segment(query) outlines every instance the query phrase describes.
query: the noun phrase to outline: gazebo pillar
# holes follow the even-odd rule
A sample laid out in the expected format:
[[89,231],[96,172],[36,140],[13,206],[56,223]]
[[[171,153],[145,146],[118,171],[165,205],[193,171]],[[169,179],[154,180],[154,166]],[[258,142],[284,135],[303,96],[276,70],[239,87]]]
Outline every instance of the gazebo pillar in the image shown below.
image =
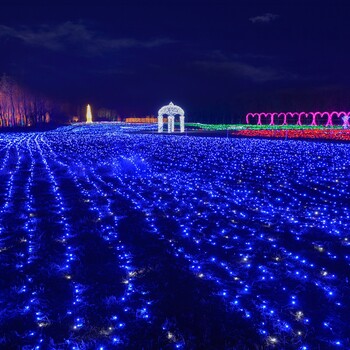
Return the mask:
[[185,118],[182,114],[180,117],[180,132],[183,133],[184,133],[185,129],[185,121],[184,123]]
[[164,125],[163,121],[163,117],[162,115],[158,115],[158,133],[162,133],[163,131],[163,125]]
[[171,121],[171,132],[173,133],[175,129],[174,123],[175,119],[175,116],[172,116]]
[[172,133],[174,130],[174,116],[169,115],[168,118],[168,133]]

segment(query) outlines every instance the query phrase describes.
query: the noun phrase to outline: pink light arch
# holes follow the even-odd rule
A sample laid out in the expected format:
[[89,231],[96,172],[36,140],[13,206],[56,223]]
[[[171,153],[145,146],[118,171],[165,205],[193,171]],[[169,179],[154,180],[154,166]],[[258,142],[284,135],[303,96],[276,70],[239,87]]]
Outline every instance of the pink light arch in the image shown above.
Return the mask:
[[[283,117],[283,121],[282,125],[307,125],[302,123],[302,117],[307,118],[311,118],[311,123],[308,125],[314,126],[318,125],[317,119],[318,115],[320,120],[326,115],[327,119],[325,126],[333,126],[333,119],[334,115],[339,121],[344,116],[349,115],[350,117],[350,112],[341,111],[339,112],[335,111],[329,112],[323,112],[317,111],[315,112],[279,112],[281,113],[273,112],[247,113],[246,117],[246,123],[251,125],[250,120],[257,118],[257,125],[262,125],[262,119],[270,119],[269,125],[276,125],[275,121],[281,120],[279,118]],[[289,124],[288,121],[288,115],[290,119],[296,119],[296,124]]]
[[257,117],[258,118],[257,121],[257,125],[261,125],[261,114],[263,113],[248,113],[246,116],[246,121],[248,125],[249,123],[249,117],[253,118]]
[[289,115],[289,119],[292,120],[293,120],[294,116],[298,117],[297,116],[296,114],[291,112],[284,113],[286,114],[286,124],[284,125],[288,125],[287,120]]
[[279,113],[277,116],[277,121],[279,121],[279,118],[283,116],[283,121],[282,125],[287,125],[286,114],[287,113]]

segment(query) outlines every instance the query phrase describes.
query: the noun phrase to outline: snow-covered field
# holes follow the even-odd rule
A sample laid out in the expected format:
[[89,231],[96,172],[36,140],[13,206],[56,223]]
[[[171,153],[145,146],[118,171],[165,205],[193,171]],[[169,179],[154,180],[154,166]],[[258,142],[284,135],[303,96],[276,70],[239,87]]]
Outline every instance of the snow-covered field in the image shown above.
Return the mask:
[[103,349],[117,348],[140,349],[247,349],[253,347],[283,349],[350,349],[350,265],[350,145],[314,142],[135,134],[118,125],[97,124],[85,126],[66,127],[43,133],[0,134],[0,348]]

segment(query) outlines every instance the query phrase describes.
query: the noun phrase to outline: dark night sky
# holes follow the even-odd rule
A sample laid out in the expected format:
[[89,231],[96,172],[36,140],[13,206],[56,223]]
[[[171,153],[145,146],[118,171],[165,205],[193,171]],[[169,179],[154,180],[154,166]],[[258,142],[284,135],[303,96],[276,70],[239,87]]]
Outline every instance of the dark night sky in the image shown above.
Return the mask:
[[122,114],[155,114],[159,107],[171,100],[184,108],[190,119],[210,118],[214,121],[230,118],[235,121],[247,111],[268,111],[350,109],[350,1],[327,0],[221,0],[211,1],[181,0],[97,1],[90,5],[69,1],[25,2],[2,0],[0,11],[0,73],[7,73],[32,89],[44,92],[50,97],[75,104],[86,104],[115,108]]

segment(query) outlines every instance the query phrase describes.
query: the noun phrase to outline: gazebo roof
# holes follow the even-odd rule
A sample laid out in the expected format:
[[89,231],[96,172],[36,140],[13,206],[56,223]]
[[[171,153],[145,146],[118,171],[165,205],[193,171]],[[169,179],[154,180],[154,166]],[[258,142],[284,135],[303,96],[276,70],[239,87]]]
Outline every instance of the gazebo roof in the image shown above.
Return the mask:
[[171,102],[170,101],[169,105],[164,106],[158,110],[158,115],[165,115],[163,114],[170,115],[180,115],[184,116],[184,110],[180,107],[176,105],[175,105]]

